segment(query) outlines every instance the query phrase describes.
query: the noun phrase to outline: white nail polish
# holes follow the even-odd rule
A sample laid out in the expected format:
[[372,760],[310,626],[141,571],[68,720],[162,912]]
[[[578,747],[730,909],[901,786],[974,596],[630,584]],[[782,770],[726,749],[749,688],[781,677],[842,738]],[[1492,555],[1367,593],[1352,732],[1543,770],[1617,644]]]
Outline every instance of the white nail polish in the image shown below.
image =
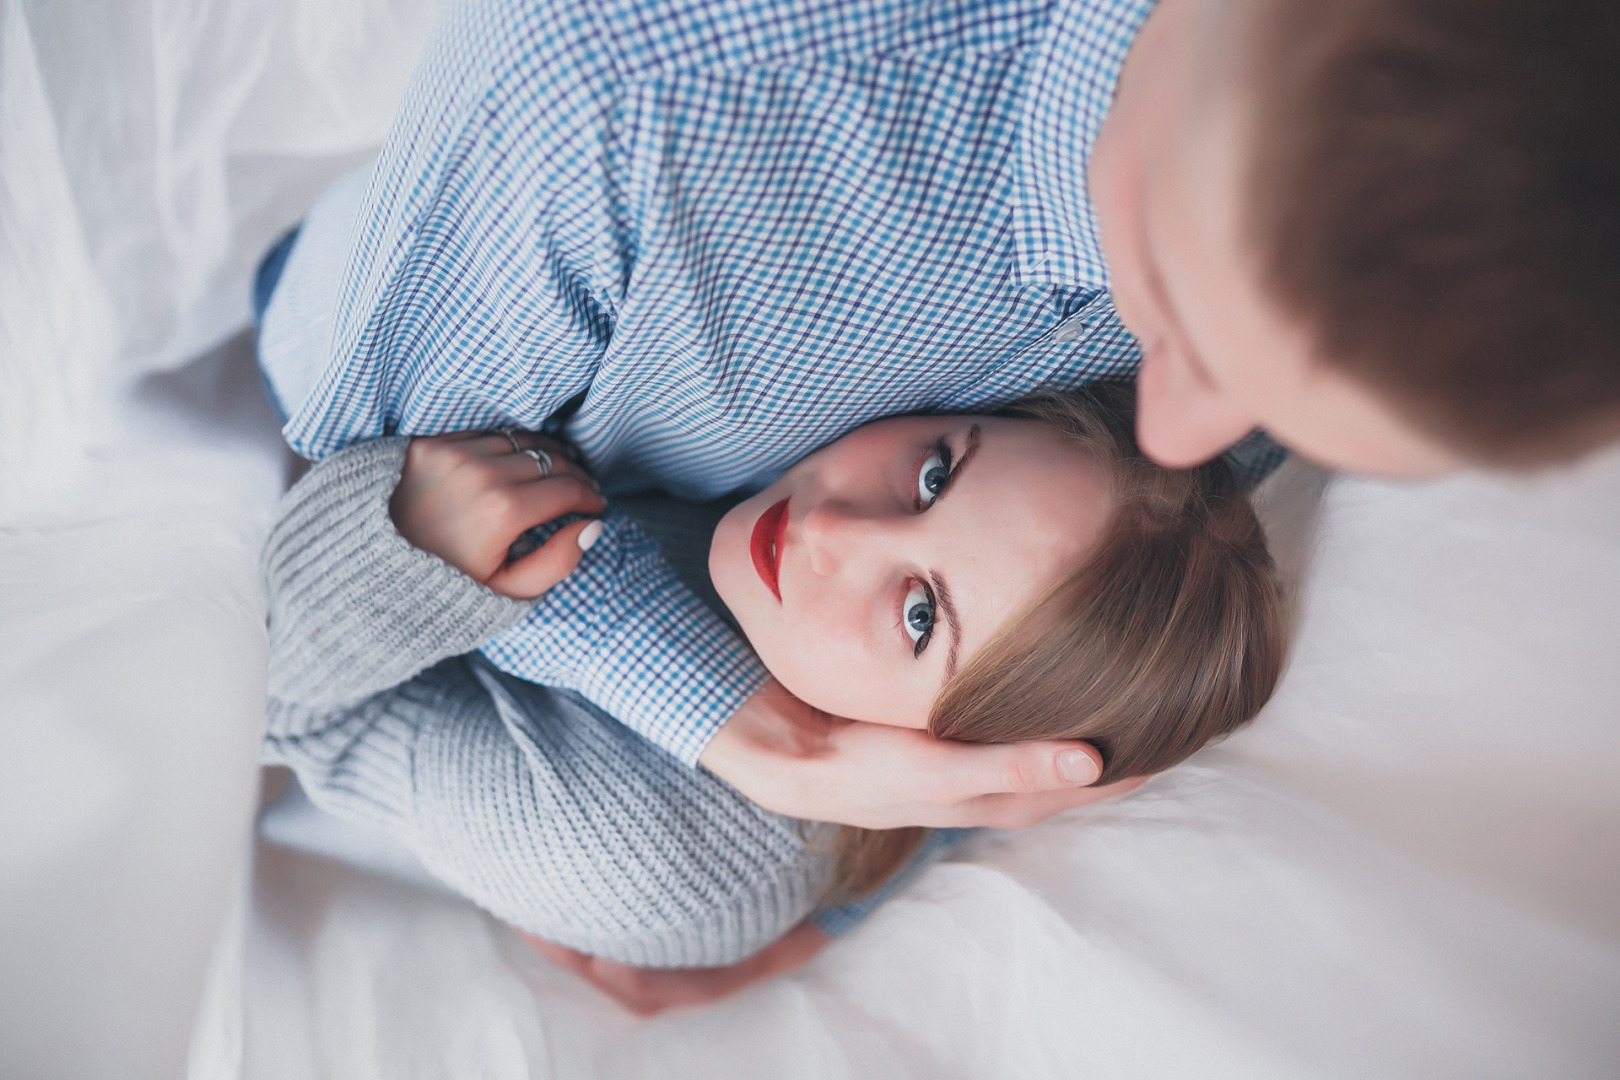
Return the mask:
[[602,534],[604,527],[601,521],[593,521],[578,535],[578,545],[582,551],[587,551],[592,548]]

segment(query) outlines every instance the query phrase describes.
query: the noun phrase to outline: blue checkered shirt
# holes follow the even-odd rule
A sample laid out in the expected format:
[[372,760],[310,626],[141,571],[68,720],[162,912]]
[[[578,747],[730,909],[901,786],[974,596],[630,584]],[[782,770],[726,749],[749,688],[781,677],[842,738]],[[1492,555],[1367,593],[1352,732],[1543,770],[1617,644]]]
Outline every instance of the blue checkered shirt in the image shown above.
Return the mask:
[[[1134,370],[1139,353],[1114,313],[1085,182],[1087,156],[1110,103],[1120,66],[1152,0],[469,0],[446,9],[374,175],[352,243],[329,361],[315,391],[287,425],[288,441],[310,458],[381,433],[428,434],[506,424],[537,428],[577,393],[585,396],[566,428],[611,491],[650,486],[700,497],[767,484],[805,453],[866,421],[892,413],[988,408],[1042,385],[1072,386]],[[578,570],[484,652],[498,667],[528,680],[574,689],[688,763],[766,676],[752,652],[677,581],[643,532],[618,517]]]

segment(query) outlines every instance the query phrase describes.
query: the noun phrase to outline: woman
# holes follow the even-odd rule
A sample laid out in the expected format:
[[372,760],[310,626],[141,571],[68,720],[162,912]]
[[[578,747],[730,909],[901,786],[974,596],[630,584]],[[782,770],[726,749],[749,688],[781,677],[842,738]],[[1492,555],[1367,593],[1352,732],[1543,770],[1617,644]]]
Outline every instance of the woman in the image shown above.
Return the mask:
[[[534,567],[555,579],[578,559],[585,521],[563,526],[536,552],[509,561],[507,548],[537,517],[602,508],[584,473],[536,435],[474,433],[361,444],[324,461],[290,494],[267,554],[273,650],[269,758],[294,766],[317,803],[403,835],[435,873],[509,922],[579,952],[646,967],[729,964],[764,949],[824,902],[871,894],[918,848],[921,831],[845,832],[835,841],[757,808],[706,773],[685,770],[572,693],[516,680],[468,654],[529,611],[484,583],[521,595]],[[1152,467],[1131,447],[1128,416],[1087,394],[1036,398],[1000,416],[900,417],[867,425],[808,457],[721,516],[708,544],[684,504],[654,500],[641,508],[675,565],[702,596],[705,560],[718,598],[780,681],[811,705],[858,718],[911,724],[947,737],[998,741],[1057,736],[1089,738],[1105,756],[1105,778],[1121,779],[1163,769],[1252,716],[1269,694],[1282,662],[1281,622],[1261,531],[1223,465],[1180,474]],[[819,928],[836,932],[866,907],[816,909]]]

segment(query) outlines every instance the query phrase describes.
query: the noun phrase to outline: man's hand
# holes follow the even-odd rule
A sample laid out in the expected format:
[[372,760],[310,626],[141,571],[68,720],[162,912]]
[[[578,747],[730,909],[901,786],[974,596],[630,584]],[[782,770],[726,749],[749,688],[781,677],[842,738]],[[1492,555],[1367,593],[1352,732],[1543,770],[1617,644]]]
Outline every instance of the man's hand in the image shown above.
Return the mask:
[[1133,790],[1143,779],[1136,778],[1096,788],[1088,787],[1100,774],[1101,760],[1094,748],[1082,742],[1034,742],[1000,745],[976,745],[937,739],[922,731],[844,720],[813,710],[772,679],[719,730],[701,755],[700,762],[764,808],[789,816],[878,829],[908,826],[1021,828],[1036,824],[1059,812]]
[[749,958],[729,966],[714,968],[660,969],[638,968],[583,954],[536,936],[521,934],[527,942],[552,963],[579,976],[635,1014],[646,1017],[673,1007],[693,1007],[722,999],[754,983],[795,970],[814,957],[831,939],[811,922],[802,923],[779,940]]
[[[514,431],[510,434],[473,432],[412,439],[399,483],[390,501],[390,514],[401,535],[414,546],[435,555],[496,592],[517,599],[535,599],[571,573],[601,527],[582,537],[596,523],[580,520],[561,529],[539,549],[508,563],[508,548],[528,529],[569,513],[599,514],[606,506],[593,481],[574,463],[560,444],[535,433]],[[522,451],[539,451],[539,458]]]

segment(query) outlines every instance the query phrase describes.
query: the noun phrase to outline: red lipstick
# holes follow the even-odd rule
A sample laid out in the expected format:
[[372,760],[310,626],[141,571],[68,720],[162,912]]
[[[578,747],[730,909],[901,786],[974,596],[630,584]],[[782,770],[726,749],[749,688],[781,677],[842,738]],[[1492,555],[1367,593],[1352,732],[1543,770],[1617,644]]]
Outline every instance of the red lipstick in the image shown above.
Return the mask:
[[753,529],[750,546],[753,563],[761,579],[780,602],[781,598],[778,581],[779,575],[779,557],[784,543],[787,524],[789,498],[785,498],[762,513]]

